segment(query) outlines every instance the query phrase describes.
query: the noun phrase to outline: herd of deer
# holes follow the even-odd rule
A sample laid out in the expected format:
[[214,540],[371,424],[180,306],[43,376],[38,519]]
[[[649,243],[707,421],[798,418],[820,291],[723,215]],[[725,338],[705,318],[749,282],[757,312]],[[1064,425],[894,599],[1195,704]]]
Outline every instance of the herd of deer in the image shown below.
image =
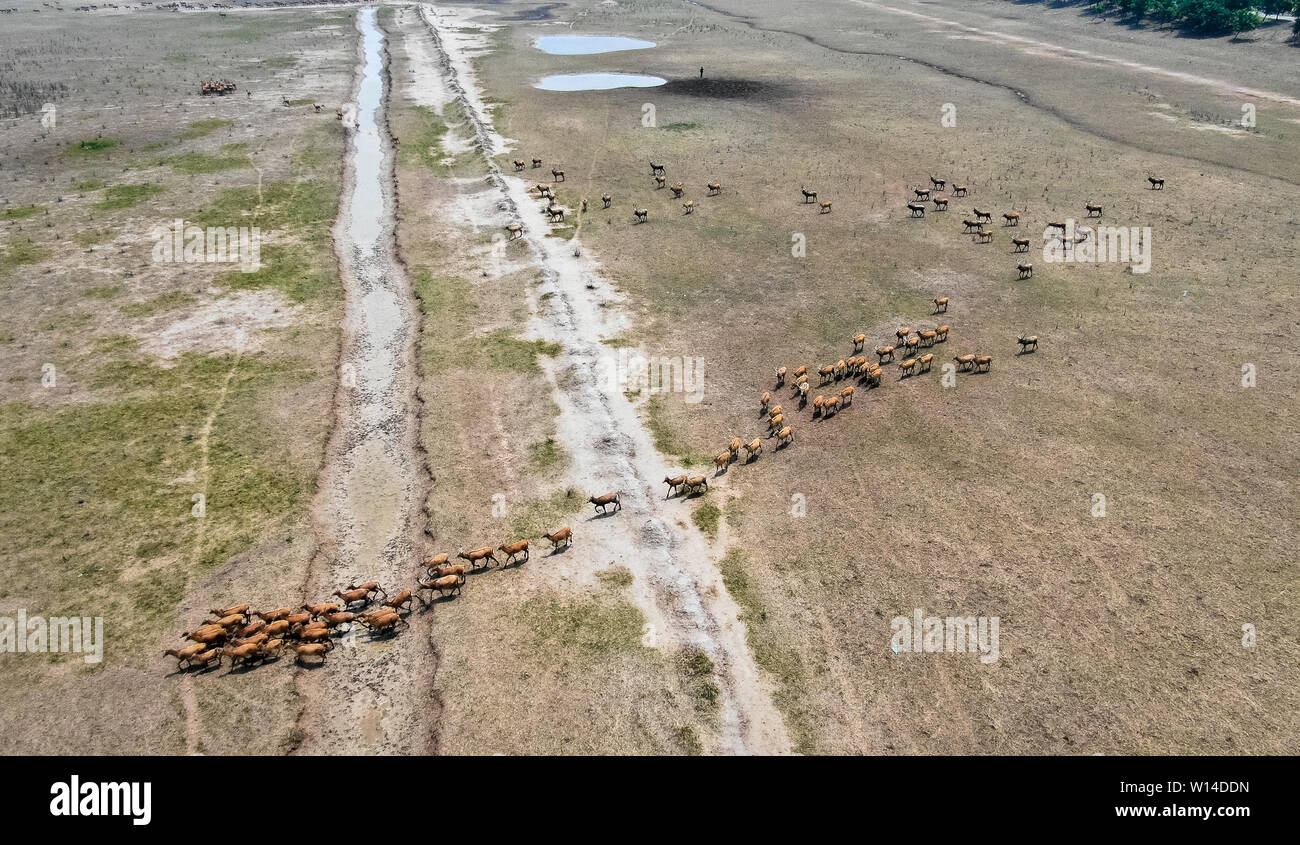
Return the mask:
[[[912,218],[924,218],[926,211],[925,200],[933,201],[935,212],[947,211],[948,197],[930,197],[932,192],[945,190],[946,181],[930,175],[931,188],[912,188],[916,200],[906,204]],[[974,219],[962,219],[963,234],[971,234],[977,243],[992,243],[993,232],[983,228],[984,223],[992,223],[992,212],[973,208]],[[1066,247],[1079,245],[1087,240],[1089,233],[1085,230],[1067,239],[1067,223],[1058,221],[1048,222],[1047,227],[1057,232],[1056,236]],[[1004,221],[1003,228],[1019,226],[1020,213],[1012,211],[1000,214]],[[1030,238],[1012,238],[1013,253],[1028,253]],[[1104,207],[1089,202],[1084,205],[1088,218],[1101,218]],[[1017,268],[1020,279],[1032,278],[1033,273],[1033,263],[1018,263]],[[1163,190],[1165,179],[1147,175],[1151,190]],[[968,196],[968,187],[963,185],[953,187],[954,197]],[[805,197],[811,193],[804,190]]]
[[[267,611],[255,611],[245,604],[209,611],[213,618],[181,636],[192,644],[180,649],[167,649],[164,654],[178,659],[178,668],[202,669],[221,664],[222,658],[229,658],[232,669],[278,659],[286,649],[294,651],[296,663],[310,657],[323,659],[333,647],[333,637],[361,624],[377,634],[389,635],[407,623],[401,613],[410,611],[415,594],[408,588],[390,597],[376,581],[357,583],[333,592],[338,601],[305,604],[296,610],[286,606]],[[384,597],[378,609],[366,611],[378,595]]]

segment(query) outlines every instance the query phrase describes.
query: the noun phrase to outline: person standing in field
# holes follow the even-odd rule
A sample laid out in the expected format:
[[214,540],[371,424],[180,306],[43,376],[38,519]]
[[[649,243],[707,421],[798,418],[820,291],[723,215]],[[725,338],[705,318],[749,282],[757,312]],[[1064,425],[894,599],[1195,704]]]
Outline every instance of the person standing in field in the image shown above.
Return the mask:
[[702,66],[700,69],[700,78],[702,79],[704,76],[704,69]]

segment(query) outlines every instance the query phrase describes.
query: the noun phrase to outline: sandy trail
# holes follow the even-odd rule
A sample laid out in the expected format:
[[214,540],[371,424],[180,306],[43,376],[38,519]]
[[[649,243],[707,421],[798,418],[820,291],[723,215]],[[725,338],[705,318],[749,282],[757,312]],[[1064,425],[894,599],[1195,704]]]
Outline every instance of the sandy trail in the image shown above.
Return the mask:
[[[636,411],[612,377],[608,350],[599,340],[620,334],[625,325],[618,295],[600,275],[598,266],[579,242],[544,237],[548,226],[525,181],[502,173],[490,157],[508,151],[507,143],[495,132],[468,58],[479,36],[467,34],[468,14],[424,5],[419,8],[440,66],[418,72],[439,73],[462,107],[489,169],[487,183],[499,198],[495,206],[522,224],[525,242],[544,280],[533,293],[531,329],[536,336],[561,344],[564,351],[547,365],[558,407],[557,435],[581,471],[573,484],[592,491],[620,490],[624,510],[604,519],[588,510],[573,519],[575,546],[571,552],[546,558],[546,567],[590,580],[591,572],[613,565],[626,566],[634,575],[633,597],[649,621],[645,642],[658,647],[689,645],[706,652],[714,662],[720,688],[720,731],[713,751],[730,754],[790,754],[790,741],[747,646],[738,607],[726,591],[707,541],[695,528],[684,527],[691,511],[686,503],[665,499],[662,478],[671,469],[657,452]],[[550,293],[546,308],[540,310],[538,297]],[[476,18],[476,33],[489,29]],[[496,219],[481,221],[482,225],[501,225]]]
[[[415,348],[419,325],[418,311],[408,279],[394,260],[393,149],[384,112],[388,81],[384,34],[378,29],[375,8],[364,8],[356,18],[361,37],[356,103],[357,128],[351,133],[346,184],[334,238],[345,289],[345,323],[335,421],[314,507],[320,547],[308,583],[308,598],[319,601],[354,578],[379,581],[391,591],[413,585],[419,562],[422,507],[427,477],[418,443]],[[328,658],[328,668],[300,671],[297,683],[305,705],[299,721],[302,753],[418,754],[432,752],[439,706],[430,692],[438,660],[417,606],[410,618],[412,627],[387,640],[362,633],[346,636]]]

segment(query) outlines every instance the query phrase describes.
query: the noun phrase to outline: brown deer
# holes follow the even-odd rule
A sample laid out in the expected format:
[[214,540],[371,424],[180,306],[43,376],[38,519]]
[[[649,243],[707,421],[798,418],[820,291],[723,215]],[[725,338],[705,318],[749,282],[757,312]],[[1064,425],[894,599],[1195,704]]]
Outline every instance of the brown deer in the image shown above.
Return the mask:
[[593,504],[598,512],[602,513],[606,513],[609,506],[613,506],[613,511],[621,510],[621,500],[619,492],[613,492],[598,496],[593,496],[588,499],[589,503]]
[[1002,213],[1004,220],[1004,226],[1017,226],[1020,218],[1020,214],[1015,212]]
[[562,544],[568,546],[572,544],[572,531],[569,526],[565,526],[560,529],[552,533],[542,535],[553,544],[553,549]]
[[535,157],[531,159],[533,168],[540,168],[543,163],[543,159]]
[[908,203],[907,206],[911,217],[918,218],[924,218],[926,210],[926,208],[923,204],[917,203]]
[[941,313],[946,312],[949,302],[949,297],[937,297],[932,300],[935,308],[933,313]]
[[672,191],[674,198],[680,198],[684,191],[684,183],[679,181],[672,186],[670,190]]
[[685,209],[684,214],[691,214],[695,208],[695,204],[693,200],[689,200],[682,204],[684,209]]
[[992,356],[988,355],[976,357],[974,363],[974,371],[977,372],[983,371],[987,372],[991,370],[991,366]]
[[943,197],[935,197],[931,200],[934,204],[936,212],[946,212],[948,207],[949,198]]
[[919,366],[918,373],[927,372],[930,370],[934,357],[934,353],[927,353],[919,358],[918,361]]
[[1013,252],[1027,252],[1030,245],[1030,240],[1027,238],[1013,238],[1012,242],[1014,246]]
[[552,169],[551,173],[555,182],[561,182],[565,181],[565,174],[563,170],[556,169]]
[[805,204],[817,199],[818,194],[816,190],[808,191],[805,186],[801,186],[801,192],[803,195]]
[[635,223],[641,223],[648,222],[648,209],[634,209]]
[[1147,180],[1151,186],[1151,190],[1163,190],[1165,179],[1151,176],[1147,176]]
[[516,171],[521,171],[526,167],[526,162],[522,159],[515,159],[513,162]]
[[1103,207],[1099,205],[1094,205],[1088,202],[1085,207],[1089,217],[1095,216],[1102,217]]
[[819,203],[820,209],[820,213],[830,213],[832,209],[832,201],[822,201]]
[[793,439],[792,428],[786,425],[776,436],[778,440],[778,444],[777,448],[782,448],[792,443]]
[[650,165],[652,169],[652,175],[661,174],[665,174],[665,169],[664,165],[656,164],[651,160]]
[[1023,279],[1032,277],[1033,271],[1033,267],[1032,263],[1021,263],[1016,266],[1019,272],[1019,278]]
[[1020,346],[1020,354],[1026,354],[1030,352],[1036,351],[1038,343],[1038,339],[1036,335],[1031,335],[1027,336],[1022,334],[1018,338],[1018,342]]
[[928,178],[933,188],[942,192],[945,189],[946,181],[941,179],[937,179],[932,175]]
[[722,188],[721,183],[714,182],[707,184],[708,192],[709,195],[720,195]]
[[966,185],[953,185],[953,193],[954,197],[965,197],[968,193],[968,189]]
[[982,221],[991,221],[992,212],[983,211],[975,207],[973,211],[977,220]]

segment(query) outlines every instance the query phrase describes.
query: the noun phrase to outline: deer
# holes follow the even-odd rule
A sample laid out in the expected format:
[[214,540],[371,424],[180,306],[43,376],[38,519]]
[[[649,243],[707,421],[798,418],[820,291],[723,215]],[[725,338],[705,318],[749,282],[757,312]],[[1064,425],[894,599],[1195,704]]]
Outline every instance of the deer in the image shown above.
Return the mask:
[[818,369],[818,373],[821,379],[820,384],[824,385],[832,380],[834,375],[834,365],[827,365]]
[[164,655],[175,657],[178,661],[178,671],[188,665],[193,657],[204,652],[208,648],[207,644],[197,642],[178,650],[176,649],[168,649],[164,651]]
[[917,361],[915,358],[908,358],[899,364],[902,373],[902,377],[907,377],[914,374]]
[[449,553],[441,553],[429,559],[422,564],[426,569],[431,569],[442,566],[447,565],[449,560]]
[[987,372],[991,370],[991,366],[992,356],[988,355],[976,357],[974,363],[974,371],[978,372],[982,371]]
[[801,393],[806,392],[808,388],[808,376],[806,375],[799,375],[794,382],[794,390]]
[[1020,354],[1026,354],[1030,352],[1036,351],[1038,343],[1038,338],[1035,334],[1027,336],[1023,334],[1018,337],[1018,343],[1020,346]]
[[896,336],[898,344],[904,343],[913,330],[909,327],[899,327],[896,331]]
[[656,184],[656,189],[663,189],[666,185],[666,176],[655,176],[654,180]]
[[1004,220],[1004,226],[1017,226],[1020,218],[1020,214],[1015,212],[1002,213]]
[[833,375],[834,379],[838,380],[842,378],[847,374],[848,366],[847,362],[843,359],[839,359],[833,366]]
[[968,193],[968,189],[966,185],[953,185],[953,193],[954,197],[965,197]]
[[963,233],[969,232],[972,229],[980,228],[981,225],[979,221],[975,220],[963,219]]
[[253,614],[263,621],[268,623],[284,619],[293,613],[292,609],[288,607],[283,607],[265,612],[254,611]]
[[747,453],[746,463],[755,460],[761,454],[763,447],[761,438],[756,438],[744,446]]
[[684,191],[684,183],[680,181],[673,185],[670,189],[672,191],[674,198],[681,198]]
[[555,182],[561,182],[565,181],[565,174],[563,170],[557,169],[552,169],[551,173]]
[[546,212],[552,222],[556,221],[557,219],[562,222],[565,212],[564,207],[553,205],[547,207]]
[[522,159],[514,159],[513,164],[516,171],[521,171],[526,167],[526,162]]
[[846,386],[840,393],[840,399],[845,407],[852,404],[852,399],[856,389],[852,386]]
[[219,619],[235,615],[248,615],[251,606],[247,604],[242,604],[223,609],[212,609],[208,612],[213,616]]
[[691,214],[695,208],[695,204],[693,200],[689,200],[682,204],[684,209],[685,209],[684,214]]
[[993,232],[989,230],[985,230],[981,228],[975,232],[975,236],[980,243],[990,243],[992,238]]
[[783,426],[784,420],[784,414],[778,414],[769,419],[769,429],[768,427],[769,436],[774,432],[778,430]]
[[714,461],[717,472],[722,472],[728,467],[734,456],[730,451],[726,451],[715,457]]
[[552,543],[552,548],[555,549],[561,544],[568,546],[572,544],[572,532],[570,526],[565,526],[552,533],[542,535]]
[[925,218],[926,208],[923,204],[913,202],[906,204],[912,218]]
[[760,399],[761,413],[767,412],[771,399],[771,393],[765,390]]
[[813,417],[817,417],[821,415],[824,409],[826,398],[820,394],[813,399]]
[[1020,279],[1024,279],[1032,277],[1033,271],[1033,263],[1018,263],[1017,267]]
[[823,405],[823,419],[836,413],[840,410],[842,403],[842,398],[838,395],[827,398]]
[[635,223],[641,223],[648,222],[648,209],[634,209]]
[[685,486],[694,493],[706,492],[708,488],[707,479],[702,475],[697,476],[692,476],[687,479]]
[[950,327],[947,323],[938,327],[934,330],[936,335],[936,342],[946,342]]
[[927,330],[919,333],[920,344],[918,345],[925,347],[932,347],[937,339],[937,332],[934,330]]
[[517,222],[506,224],[505,228],[509,235],[509,241],[523,236],[523,225]]
[[[404,607],[409,611],[411,608],[413,594],[410,589],[404,589],[391,598],[381,603],[381,606],[392,609],[393,611],[398,612]],[[524,552],[526,560],[527,554],[527,549],[525,544]]]
[[525,539],[509,545],[503,544],[497,548],[506,555],[505,565],[513,562],[517,556],[522,555],[522,560],[526,561],[530,558],[529,549],[529,541]]
[[786,377],[788,371],[787,367],[782,366],[781,368],[776,368],[774,372],[776,381],[775,387],[779,388],[784,386]]
[[809,388],[806,381],[799,385],[799,408],[801,409],[807,406],[807,395]]
[[801,186],[801,192],[803,195],[805,204],[817,199],[817,190],[808,191],[805,186]]
[[500,563],[495,557],[494,550],[490,547],[484,547],[466,552],[458,552],[457,558],[466,560],[472,567],[476,568],[481,565],[480,561],[490,560],[495,564]]
[[906,353],[910,353],[919,348],[921,340],[919,333],[918,335],[910,337],[904,342],[904,349]]
[[968,355],[956,356],[952,360],[957,363],[959,370],[965,370],[973,367],[976,357],[974,354],[966,354]]
[[465,581],[465,576],[463,575],[449,575],[440,577],[428,582],[421,582],[421,588],[436,591],[442,596],[459,593]]
[[942,179],[936,179],[932,174],[929,178],[929,180],[933,188],[941,191],[945,189],[946,181]]
[[666,173],[664,165],[656,164],[651,160],[650,165],[652,169],[652,175],[661,174]]
[[1088,213],[1087,216],[1092,217],[1102,217],[1103,207],[1099,205],[1094,205],[1090,203],[1086,203],[1085,208]]
[[369,591],[359,589],[357,590],[350,590],[346,592],[336,590],[332,595],[337,596],[343,602],[345,607],[357,602],[368,603],[369,599]]
[[467,570],[464,564],[457,564],[455,565],[443,565],[427,571],[428,575],[435,578],[445,577],[449,575],[462,576],[466,574]]
[[935,308],[933,313],[941,313],[946,312],[949,304],[949,297],[937,297],[932,300]]
[[595,510],[601,513],[606,513],[609,506],[612,506],[614,511],[621,510],[621,501],[619,492],[613,492],[598,496],[589,497],[588,501],[595,506]]
[[927,372],[930,370],[934,357],[934,353],[927,353],[919,358],[918,361],[919,366],[918,373]]
[[743,443],[739,437],[733,437],[729,444],[729,450],[733,455],[737,455],[743,446]]
[[1019,253],[1028,251],[1030,244],[1030,240],[1027,238],[1013,238],[1012,241],[1014,247],[1013,252]]
[[[783,414],[783,407],[779,404],[768,410],[768,415],[769,419],[779,415]],[[733,443],[734,447],[732,451],[737,451],[740,445],[739,438],[734,438]]]
[[1165,179],[1148,175],[1147,180],[1150,184],[1152,190],[1163,190]]
[[295,663],[301,663],[304,657],[320,657],[323,664],[327,652],[332,648],[332,644],[306,644],[290,646],[295,653]]
[[540,168],[543,163],[543,159],[535,157],[531,159],[533,168]]
[[708,195],[720,195],[722,188],[721,183],[715,182],[707,183]]
[[777,433],[778,444],[777,448],[782,448],[789,445],[793,442],[793,437],[792,428],[787,426]]
[[983,211],[974,207],[973,212],[977,220],[982,221],[987,221],[991,222],[992,212]]
[[949,198],[943,197],[935,197],[931,200],[934,204],[936,212],[946,212],[948,207]]
[[668,493],[666,498],[670,496],[675,492],[679,492],[681,487],[685,484],[687,477],[686,473],[675,476],[665,476],[662,482],[668,485]]
[[231,658],[231,669],[233,670],[237,665],[250,663],[261,658],[261,653],[260,644],[249,644],[223,649],[220,655]]
[[819,204],[820,209],[819,213],[830,213],[832,209],[832,201],[821,201]]
[[867,337],[865,333],[858,333],[850,338],[853,344],[853,350],[856,352],[862,351]]
[[879,359],[880,363],[884,363],[886,359],[892,361],[893,359],[895,348],[894,346],[884,346],[876,348],[875,352]]
[[601,198],[603,203],[603,207],[607,209],[611,206],[612,200],[612,196],[609,193],[603,194]]
[[914,188],[913,191],[916,199],[923,201],[928,201],[930,196],[931,191],[928,189],[918,188]]

